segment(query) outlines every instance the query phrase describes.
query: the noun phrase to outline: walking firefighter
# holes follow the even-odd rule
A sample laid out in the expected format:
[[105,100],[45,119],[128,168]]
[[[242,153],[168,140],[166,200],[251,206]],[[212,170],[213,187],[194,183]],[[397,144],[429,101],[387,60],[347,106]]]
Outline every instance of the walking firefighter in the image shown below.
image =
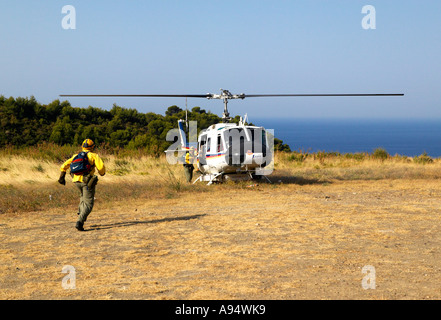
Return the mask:
[[80,202],[78,210],[78,219],[76,223],[76,228],[80,231],[84,231],[83,226],[92,210],[94,205],[95,188],[98,181],[98,176],[95,175],[95,168],[101,176],[104,176],[106,172],[105,166],[101,158],[94,152],[95,148],[94,142],[89,139],[85,139],[82,145],[82,151],[79,153],[74,155],[61,166],[61,173],[58,182],[63,185],[66,183],[65,178],[67,169],[70,169],[70,174],[72,177],[72,181],[80,192]]

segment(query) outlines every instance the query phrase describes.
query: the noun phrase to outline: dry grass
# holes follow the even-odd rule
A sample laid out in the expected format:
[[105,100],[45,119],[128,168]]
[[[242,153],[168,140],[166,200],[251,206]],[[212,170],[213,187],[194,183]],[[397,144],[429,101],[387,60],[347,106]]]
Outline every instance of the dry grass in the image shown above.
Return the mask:
[[[415,162],[412,158],[402,157],[391,157],[386,160],[378,160],[367,157],[361,160],[339,156],[316,157],[318,155],[309,155],[301,162],[293,160],[291,154],[277,153],[275,157],[275,169],[270,178],[275,183],[295,183],[300,185],[318,183],[325,184],[335,181],[417,179],[441,179],[441,162],[438,158],[427,164]],[[60,173],[59,169],[64,159],[56,161],[43,158],[38,154],[27,156],[23,152],[16,154],[0,154],[0,213],[43,210],[76,204],[76,190],[70,183],[65,187],[60,186],[57,182]],[[180,193],[196,189],[201,193],[212,190],[201,183],[190,187],[185,181],[181,165],[169,165],[164,157],[157,158],[143,155],[134,155],[121,157],[113,154],[101,155],[107,167],[107,175],[100,179],[99,186],[103,200],[106,204],[127,199],[134,199],[146,197],[167,198],[173,197]],[[242,189],[245,183],[229,184],[228,188]]]
[[[19,155],[14,155],[0,160],[2,164],[0,171],[0,213],[42,210],[61,207],[77,203],[77,190],[70,182],[69,176],[65,177],[67,182],[65,187],[58,184],[58,180],[62,161],[55,162],[47,160],[30,158]],[[99,187],[102,201],[108,204],[126,199],[135,199],[141,197],[173,197],[176,193],[184,191],[190,187],[184,180],[182,166],[169,166],[164,157],[160,159],[144,156],[136,159],[132,158],[125,158],[121,159],[113,155],[106,155],[102,157],[107,169],[106,175],[99,178]],[[205,186],[196,186],[199,190]]]
[[441,178],[441,159],[430,159],[430,161],[419,161],[426,158],[414,157],[416,158],[398,156],[390,157],[386,160],[376,159],[369,155],[365,155],[360,159],[343,155],[336,156],[330,155],[323,157],[318,157],[316,154],[308,155],[301,161],[292,160],[292,155],[284,153],[278,153],[275,158],[275,165],[276,171],[281,172],[286,176],[296,177],[299,179],[308,179],[320,181],[337,180],[362,180],[401,179],[437,179]]
[[[98,182],[96,206],[85,226],[87,232],[77,232],[74,227],[78,194],[70,182],[64,187],[57,184],[59,161],[42,162],[19,155],[9,155],[11,161],[1,161],[0,178],[1,205],[0,224],[0,299],[440,299],[441,243],[440,205],[441,201],[440,166],[438,159],[427,165],[416,163],[411,159],[392,157],[383,161],[372,159],[357,160],[340,157],[308,158],[299,163],[288,159],[286,154],[277,154],[275,170],[270,178],[274,183],[229,183],[221,185],[185,184],[181,166],[169,166],[164,158],[104,156],[109,173]],[[76,290],[64,290],[61,285],[64,275],[61,271],[64,265],[73,265],[77,273]],[[366,264],[376,267],[376,290],[364,290],[361,285],[364,274],[360,271]]]

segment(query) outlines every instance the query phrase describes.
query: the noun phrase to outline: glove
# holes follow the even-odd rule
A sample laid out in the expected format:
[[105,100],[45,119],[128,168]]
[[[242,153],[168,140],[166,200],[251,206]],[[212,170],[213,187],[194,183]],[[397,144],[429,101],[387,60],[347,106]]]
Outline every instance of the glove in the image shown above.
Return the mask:
[[58,180],[59,183],[63,185],[67,184],[66,183],[65,178],[66,172],[61,172],[60,176]]

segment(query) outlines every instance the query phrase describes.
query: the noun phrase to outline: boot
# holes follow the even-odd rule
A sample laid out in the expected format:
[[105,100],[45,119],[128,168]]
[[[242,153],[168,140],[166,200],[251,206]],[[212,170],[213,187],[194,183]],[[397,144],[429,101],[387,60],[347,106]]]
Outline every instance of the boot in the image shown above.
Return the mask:
[[75,226],[77,230],[82,231],[84,231],[83,224],[82,222],[78,221],[77,220],[76,226]]

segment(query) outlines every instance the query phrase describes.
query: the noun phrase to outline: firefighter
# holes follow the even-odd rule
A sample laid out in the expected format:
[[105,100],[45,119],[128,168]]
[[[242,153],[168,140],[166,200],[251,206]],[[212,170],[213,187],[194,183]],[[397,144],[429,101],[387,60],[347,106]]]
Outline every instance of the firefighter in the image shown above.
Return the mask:
[[185,158],[185,161],[183,165],[184,166],[185,174],[187,182],[191,182],[193,174],[194,166],[193,164],[194,160],[194,147],[191,147],[190,151],[187,151]]
[[[74,155],[61,166],[61,173],[58,182],[63,185],[65,185],[65,181],[66,171],[70,168],[70,173],[72,177],[72,181],[80,192],[80,202],[78,210],[78,219],[76,223],[76,229],[80,231],[84,231],[83,226],[92,210],[94,205],[95,188],[99,178],[95,174],[95,168],[101,176],[104,176],[106,172],[105,166],[101,158],[94,152],[95,148],[94,142],[90,139],[85,139],[82,144],[82,152]],[[83,172],[73,173],[77,168],[71,164],[81,163],[81,156],[85,157],[85,166],[89,165]]]

